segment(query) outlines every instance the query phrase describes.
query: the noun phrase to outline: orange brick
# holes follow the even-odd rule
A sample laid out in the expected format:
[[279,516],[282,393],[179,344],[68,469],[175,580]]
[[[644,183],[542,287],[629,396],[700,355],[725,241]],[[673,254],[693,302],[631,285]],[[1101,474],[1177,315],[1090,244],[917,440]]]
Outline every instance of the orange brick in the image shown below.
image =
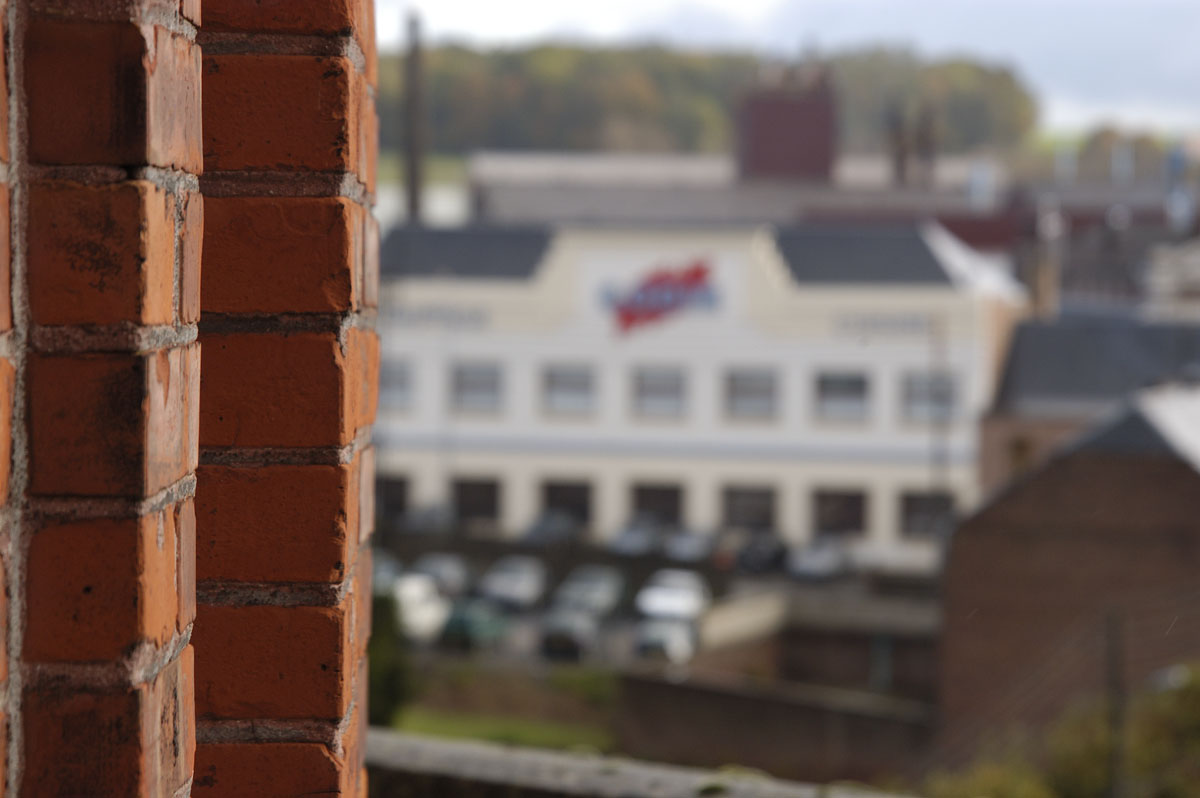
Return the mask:
[[179,0],[179,13],[194,24],[198,26],[202,24],[202,7],[201,0]]
[[144,355],[102,354],[76,355],[35,355],[28,360],[31,490],[36,494],[111,495],[146,496],[169,486],[194,469],[198,456],[199,345],[195,345]]
[[363,258],[360,295],[362,304],[370,308],[378,308],[379,268],[379,229],[378,222],[372,213],[364,213]]
[[194,621],[196,612],[196,522],[195,503],[192,498],[175,505],[175,526],[178,538],[177,580],[178,584],[178,606],[177,631],[182,632]]
[[357,545],[357,529],[350,533],[349,513],[358,500],[353,487],[352,466],[273,466],[246,468],[207,465],[199,467],[196,509],[201,525],[197,549],[197,570],[200,578],[255,582],[340,582],[346,574],[349,544]]
[[352,422],[343,417],[346,407],[354,404],[346,400],[347,359],[342,353],[333,333],[297,333],[293,334],[235,334],[202,336],[203,353],[201,404],[201,444],[214,447],[278,446],[293,447],[347,444],[353,437]]
[[[11,283],[10,222],[10,191],[8,185],[0,185],[0,333],[12,328]],[[3,50],[3,45],[0,41],[0,50]]]
[[[7,651],[8,603],[8,590],[5,563],[0,559],[0,651]],[[8,679],[8,655],[0,657],[0,683]],[[0,764],[6,757],[0,756]],[[0,795],[3,795],[3,790],[0,790]],[[0,785],[4,780],[0,779]]]
[[376,518],[375,473],[375,451],[373,447],[367,447],[358,458],[357,478],[358,482],[358,541],[360,545],[365,544],[374,531]]
[[369,92],[367,81],[360,79],[357,82],[359,89],[359,98],[358,113],[361,119],[358,149],[359,158],[357,172],[370,194],[375,194],[379,132],[379,120],[375,103]]
[[214,798],[237,795],[252,796],[256,798],[292,798],[299,795],[339,795],[340,771],[346,766],[323,745],[315,743],[268,743],[250,744],[210,743],[198,746],[196,768],[192,794],[197,798]]
[[235,607],[200,605],[192,639],[196,646],[197,708],[200,718],[247,719],[261,718],[341,720],[349,706],[353,672],[347,669],[351,631],[346,602],[337,607],[313,607],[253,606]]
[[189,192],[180,200],[183,204],[183,222],[179,244],[181,248],[180,267],[180,306],[179,311],[180,321],[184,323],[194,323],[199,321],[201,310],[201,289],[202,255],[205,230],[205,204],[203,195],[198,192]]
[[177,599],[176,538],[173,507],[155,514],[133,519],[105,519],[47,524],[32,535],[27,566],[27,617],[23,657],[30,662],[91,662],[119,658],[133,645],[144,642],[163,644],[176,631]]
[[361,0],[327,0],[323,2],[298,3],[293,0],[259,0],[251,4],[243,0],[204,0],[205,26],[206,30],[228,30],[315,34],[339,34],[347,32],[362,22]]
[[22,706],[25,763],[22,794],[63,796],[114,795],[145,797],[173,795],[186,783],[194,742],[189,693],[191,652],[187,649],[165,668],[153,682],[125,690],[89,692],[52,683],[27,685]]
[[264,55],[218,55],[204,58],[203,100],[205,165],[208,170],[299,170],[352,171],[358,163],[359,120],[356,113],[359,102],[351,63],[343,57]]
[[174,198],[153,184],[142,180],[112,185],[92,186],[63,182],[34,183],[30,188],[28,245],[30,300],[34,323],[48,325],[106,324],[127,321],[143,324],[171,324],[174,319]]
[[11,451],[12,447],[12,408],[15,389],[15,369],[9,360],[0,358],[0,505],[7,504],[12,463]]
[[358,553],[353,584],[351,589],[353,598],[351,605],[353,616],[355,657],[364,658],[371,633],[373,600],[372,587],[372,550],[365,545]]
[[353,271],[363,229],[358,206],[343,198],[280,198],[272,197],[218,198],[207,198],[208,224],[205,235],[205,268],[203,304],[205,311],[228,313],[323,312],[349,310],[355,303]]
[[128,22],[81,22],[36,17],[29,22],[25,44],[25,89],[28,102],[29,154],[34,162],[53,164],[148,164],[197,171],[201,168],[198,48],[161,28],[138,26]]
[[347,375],[344,395],[344,437],[352,439],[357,431],[372,424],[376,415],[378,398],[379,342],[377,334],[372,330],[352,329],[347,333]]
[[[0,160],[8,162],[10,155],[8,138],[9,132],[9,122],[7,102],[0,102]],[[0,64],[7,64],[6,56],[7,50],[6,20],[7,0],[0,2],[0,31]],[[0,69],[0,98],[8,98],[9,94],[8,90],[7,69]],[[0,785],[4,781],[0,779]]]

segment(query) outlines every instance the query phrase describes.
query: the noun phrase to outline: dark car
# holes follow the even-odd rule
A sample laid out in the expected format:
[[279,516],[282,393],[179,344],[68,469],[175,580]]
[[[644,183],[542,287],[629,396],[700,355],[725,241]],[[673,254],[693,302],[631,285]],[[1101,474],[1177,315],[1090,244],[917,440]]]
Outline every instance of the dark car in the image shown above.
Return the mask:
[[657,552],[662,543],[663,535],[663,529],[651,519],[646,517],[639,517],[634,519],[622,529],[618,535],[610,541],[608,547],[610,551],[621,556],[634,557],[647,556]]
[[569,544],[576,541],[581,537],[582,529],[577,520],[568,514],[556,511],[548,511],[538,518],[525,533],[523,540],[527,543],[540,546]]
[[712,556],[716,542],[715,535],[684,529],[675,529],[668,533],[663,540],[663,553],[667,558],[676,562],[693,564],[703,562]]
[[546,659],[575,662],[586,659],[598,649],[600,637],[599,623],[593,614],[585,611],[559,607],[548,613],[543,622],[541,644],[541,653]]
[[783,565],[787,557],[788,552],[786,546],[773,532],[760,531],[751,534],[738,553],[737,560],[738,569],[751,573],[759,574],[779,570]]
[[504,615],[489,601],[477,599],[467,599],[455,603],[443,627],[439,640],[439,645],[444,648],[457,651],[469,652],[493,648],[498,644],[507,630],[507,621]]

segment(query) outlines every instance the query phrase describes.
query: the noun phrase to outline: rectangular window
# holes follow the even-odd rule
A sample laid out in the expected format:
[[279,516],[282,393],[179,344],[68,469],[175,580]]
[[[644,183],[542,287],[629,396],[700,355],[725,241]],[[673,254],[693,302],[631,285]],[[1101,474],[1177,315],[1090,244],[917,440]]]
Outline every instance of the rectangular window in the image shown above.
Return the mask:
[[905,421],[921,423],[944,423],[953,419],[956,409],[956,386],[953,374],[943,373],[912,373],[905,375],[903,383],[903,416]]
[[545,482],[542,487],[543,509],[545,513],[558,514],[569,517],[577,526],[586,528],[591,521],[592,511],[592,493],[590,484],[582,482]]
[[452,483],[452,493],[456,520],[470,530],[493,531],[497,528],[500,518],[500,492],[499,483],[495,480],[473,479],[458,479]]
[[456,411],[485,413],[498,412],[501,407],[502,381],[500,367],[495,364],[476,363],[455,365],[452,374],[452,406]]
[[409,364],[405,362],[386,359],[382,362],[380,376],[380,403],[385,409],[394,410],[409,410],[412,403],[412,387],[411,370]]
[[683,416],[685,411],[685,378],[682,370],[674,368],[638,368],[634,375],[634,410],[637,416],[649,418],[678,418]]
[[906,492],[901,496],[902,533],[906,536],[917,537],[937,537],[949,534],[955,521],[955,501],[952,494],[942,491],[935,492]]
[[814,532],[816,536],[843,536],[860,535],[866,531],[867,497],[862,491],[832,490],[819,490],[814,493],[813,507],[814,519]]
[[632,490],[633,517],[652,517],[657,523],[672,526],[679,526],[682,518],[682,489],[679,485],[656,484],[635,484]]
[[751,419],[758,420],[775,418],[777,408],[777,390],[775,374],[769,370],[759,369],[736,369],[729,372],[726,377],[726,406],[728,415],[735,419]]
[[547,412],[556,415],[586,415],[593,412],[594,404],[593,370],[585,366],[550,366],[544,370],[544,405]]
[[867,375],[852,373],[823,373],[817,376],[817,387],[816,408],[818,418],[825,421],[842,422],[861,422],[866,420],[868,415],[869,385]]
[[731,487],[724,490],[723,499],[724,506],[723,511],[724,527],[731,529],[744,529],[756,532],[775,530],[775,491],[770,488],[735,488]]

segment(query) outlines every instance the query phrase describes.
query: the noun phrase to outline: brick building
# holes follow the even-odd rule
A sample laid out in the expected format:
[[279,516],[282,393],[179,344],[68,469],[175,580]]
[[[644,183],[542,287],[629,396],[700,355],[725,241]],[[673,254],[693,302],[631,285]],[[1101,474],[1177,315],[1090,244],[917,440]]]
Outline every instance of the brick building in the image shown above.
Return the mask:
[[1076,698],[1102,693],[1118,667],[1120,678],[1136,690],[1157,669],[1200,656],[1200,600],[1194,591],[1200,569],[1200,388],[1175,385],[1142,391],[1124,410],[1109,418],[996,496],[986,507],[962,524],[951,540],[945,572],[940,704],[943,744],[957,746],[986,731],[1001,731],[1009,724],[1041,723],[1052,719]]
[[0,241],[0,548],[5,656],[0,657],[0,795],[109,796],[364,795],[365,643],[369,625],[369,558],[363,543],[371,530],[373,461],[367,432],[374,415],[378,346],[374,330],[377,235],[370,217],[376,144],[374,35],[371,0],[298,2],[223,0],[8,0],[2,8],[4,67],[0,72]]

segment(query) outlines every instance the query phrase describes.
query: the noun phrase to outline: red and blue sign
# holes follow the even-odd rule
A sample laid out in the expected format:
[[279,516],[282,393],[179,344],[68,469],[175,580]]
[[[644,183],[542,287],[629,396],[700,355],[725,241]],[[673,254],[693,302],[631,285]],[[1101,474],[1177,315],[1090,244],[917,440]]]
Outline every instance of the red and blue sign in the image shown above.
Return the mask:
[[626,291],[609,290],[605,299],[613,312],[620,332],[626,333],[637,327],[660,322],[673,315],[688,309],[711,309],[717,306],[716,293],[711,280],[712,266],[705,260],[698,259],[683,268],[667,268],[655,270],[642,279],[637,285]]

